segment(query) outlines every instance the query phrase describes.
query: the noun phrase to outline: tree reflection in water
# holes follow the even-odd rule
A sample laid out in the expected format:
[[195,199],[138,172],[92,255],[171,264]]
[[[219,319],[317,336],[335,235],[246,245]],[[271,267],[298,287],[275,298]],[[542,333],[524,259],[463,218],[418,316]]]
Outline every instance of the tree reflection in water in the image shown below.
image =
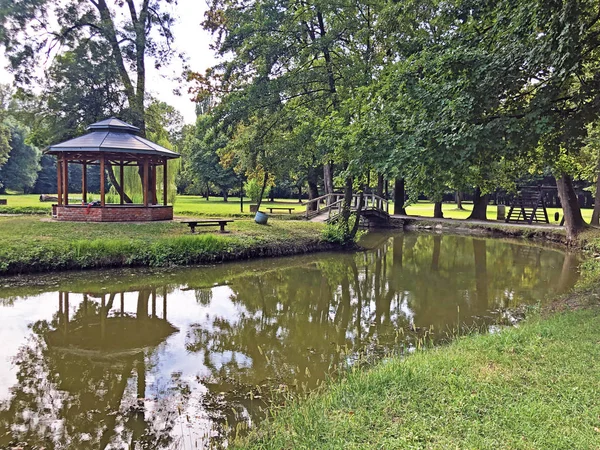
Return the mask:
[[[282,395],[307,390],[359,360],[369,361],[414,345],[417,338],[432,327],[434,340],[459,326],[488,325],[495,323],[503,309],[537,301],[549,293],[568,290],[576,281],[577,257],[556,251],[501,241],[425,234],[398,234],[382,239],[372,250],[351,254],[322,255],[281,260],[281,267],[261,270],[261,263],[180,271],[182,275],[143,280],[147,288],[137,289],[135,314],[125,313],[122,293],[107,289],[94,293],[86,291],[74,310],[69,304],[71,292],[58,292],[59,306],[51,320],[33,323],[31,335],[14,358],[18,381],[0,410],[0,447],[23,442],[48,448],[192,448],[198,444],[185,429],[200,427],[216,446],[264,417],[264,407]],[[167,320],[167,295],[175,302],[188,291],[192,291],[198,309],[188,312],[215,311],[226,302],[234,306],[233,313],[202,316],[184,330],[186,367],[197,367],[196,373],[164,373],[169,381],[159,389],[155,385],[161,362],[176,330]],[[154,399],[146,398],[151,383]]]

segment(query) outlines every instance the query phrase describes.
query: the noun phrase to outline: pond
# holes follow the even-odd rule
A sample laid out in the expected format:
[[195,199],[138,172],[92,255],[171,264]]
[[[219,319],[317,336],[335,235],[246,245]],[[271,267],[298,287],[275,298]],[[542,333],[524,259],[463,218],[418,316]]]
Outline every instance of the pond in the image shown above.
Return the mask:
[[97,271],[0,279],[0,448],[14,446],[65,449],[199,448],[223,445],[264,418],[266,406],[314,389],[319,383],[354,364],[367,364],[393,353],[409,352],[420,345],[444,341],[459,331],[479,328],[494,329],[513,320],[515,307],[535,304],[572,287],[577,279],[578,255],[520,242],[451,235],[416,233],[393,234],[369,233],[362,243],[371,249],[354,253],[326,253],[193,268]]

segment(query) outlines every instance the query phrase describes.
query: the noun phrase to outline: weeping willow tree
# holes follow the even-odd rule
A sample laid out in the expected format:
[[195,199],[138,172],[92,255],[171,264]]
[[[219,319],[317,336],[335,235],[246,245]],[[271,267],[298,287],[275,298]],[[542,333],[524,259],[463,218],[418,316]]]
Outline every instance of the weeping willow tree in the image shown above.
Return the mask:
[[[123,191],[127,194],[134,204],[143,204],[143,190],[141,180],[139,166],[125,166],[123,176]],[[168,182],[167,189],[167,201],[171,204],[175,204],[177,196],[176,178],[180,170],[181,164],[181,159],[173,159],[168,161],[167,168],[167,178]],[[156,193],[157,199],[162,199],[164,190],[163,181],[164,166],[157,166],[156,171]],[[114,186],[111,186],[107,199],[108,203],[119,203],[120,199],[119,195]],[[166,140],[159,140],[158,144],[166,148],[171,150],[173,146]]]
[[[129,196],[134,204],[139,204],[143,203],[143,190],[138,167],[134,166],[126,166],[124,169],[123,188],[125,193]],[[177,196],[176,183],[175,184],[176,177],[180,169],[180,160],[177,159],[168,161],[167,170],[167,176],[168,180],[167,191],[167,201],[171,204],[175,204]],[[156,188],[157,199],[162,199],[164,190],[162,181],[164,169],[162,166],[158,166],[156,170],[157,190]],[[107,199],[108,203],[119,203],[120,199],[119,195],[114,186],[111,186]]]
[[[146,107],[146,138],[155,143],[169,150],[177,151],[171,141],[174,135],[175,130],[180,130],[183,126],[183,119],[177,110],[164,102],[155,99]],[[140,166],[124,166],[123,191],[134,204],[143,204],[142,171]],[[168,169],[167,177],[168,181],[167,192],[167,201],[171,204],[175,204],[177,194],[176,187],[176,180],[181,168],[180,159],[169,160],[167,165]],[[156,196],[158,203],[162,203],[164,189],[162,180],[164,170],[163,166],[156,166]],[[120,197],[114,186],[110,189],[108,201],[112,203],[119,203]]]

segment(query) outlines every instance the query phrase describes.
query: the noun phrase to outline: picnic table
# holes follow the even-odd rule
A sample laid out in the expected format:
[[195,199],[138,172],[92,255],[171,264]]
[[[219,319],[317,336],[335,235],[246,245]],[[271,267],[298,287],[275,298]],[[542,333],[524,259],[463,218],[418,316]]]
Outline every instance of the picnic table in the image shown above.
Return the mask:
[[292,211],[296,208],[286,207],[265,207],[271,212],[269,213],[273,213],[273,210],[287,210],[289,214],[292,214]]
[[195,228],[198,227],[213,226],[220,225],[220,233],[225,233],[225,226],[231,222],[235,221],[231,219],[198,219],[196,220],[189,220],[181,221],[180,223],[186,224],[191,228],[191,233],[195,233]]

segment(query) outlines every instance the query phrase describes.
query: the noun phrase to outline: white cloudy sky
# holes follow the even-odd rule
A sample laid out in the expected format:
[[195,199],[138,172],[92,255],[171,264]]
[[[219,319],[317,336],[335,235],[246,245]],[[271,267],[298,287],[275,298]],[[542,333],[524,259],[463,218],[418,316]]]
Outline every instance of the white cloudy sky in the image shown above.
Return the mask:
[[[185,52],[188,59],[188,64],[191,70],[203,72],[206,68],[215,63],[213,54],[209,47],[211,36],[202,29],[200,25],[204,17],[204,13],[207,8],[205,0],[178,0],[178,4],[173,9],[174,16],[178,18],[177,23],[173,29],[176,50]],[[181,72],[181,65],[175,61],[169,68],[161,68],[160,75],[148,60],[147,89],[148,93],[176,107],[183,115],[187,123],[193,123],[195,119],[195,108],[187,93],[187,86],[180,86],[169,77],[169,75]],[[10,83],[13,79],[6,69],[7,61],[0,47],[0,83]],[[173,91],[178,88],[182,92],[181,96],[174,95]]]

